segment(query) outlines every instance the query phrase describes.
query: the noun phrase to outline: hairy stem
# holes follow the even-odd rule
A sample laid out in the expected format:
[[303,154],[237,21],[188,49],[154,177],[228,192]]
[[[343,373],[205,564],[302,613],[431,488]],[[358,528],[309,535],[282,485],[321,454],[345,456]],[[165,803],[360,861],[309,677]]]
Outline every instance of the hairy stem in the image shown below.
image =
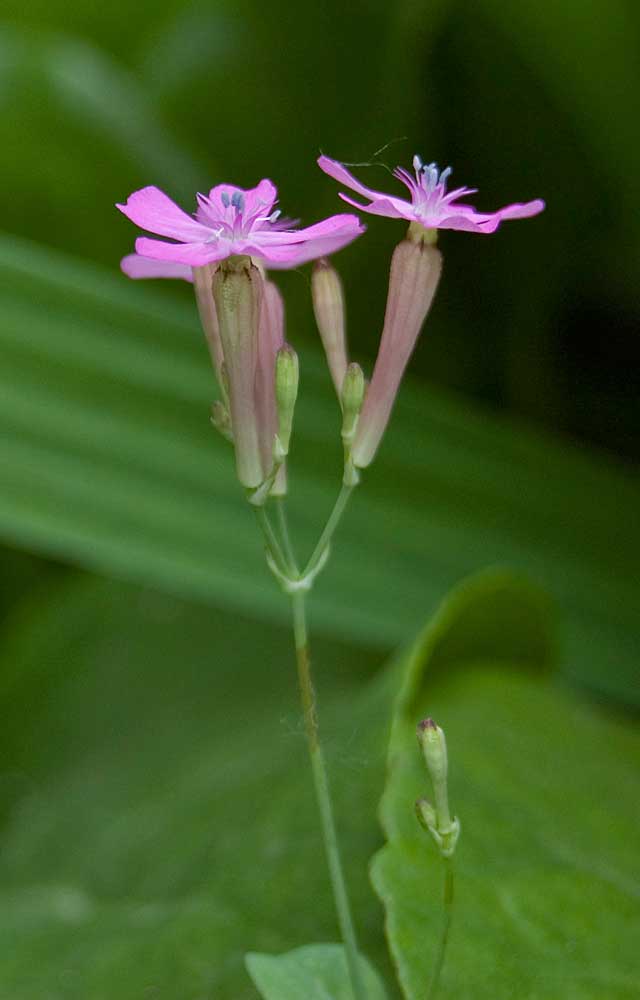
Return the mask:
[[322,832],[340,930],[344,945],[354,1000],[367,1000],[360,973],[357,944],[344,875],[340,857],[336,830],[323,751],[320,743],[315,694],[312,681],[306,621],[305,594],[299,592],[292,595],[293,624],[300,695],[318,808],[320,815]]
[[436,996],[447,947],[449,932],[452,916],[454,897],[454,880],[453,863],[451,858],[443,857],[443,895],[442,922],[440,936],[434,964],[427,991],[426,1000],[433,1000]]

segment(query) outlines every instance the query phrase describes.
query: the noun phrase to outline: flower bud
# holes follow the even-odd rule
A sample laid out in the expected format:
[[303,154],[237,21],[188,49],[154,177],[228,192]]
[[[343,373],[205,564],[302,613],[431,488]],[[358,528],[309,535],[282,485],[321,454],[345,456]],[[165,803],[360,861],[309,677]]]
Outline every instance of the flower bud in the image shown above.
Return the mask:
[[327,259],[321,259],[316,262],[312,275],[312,298],[315,317],[326,355],[328,364],[338,398],[340,398],[347,365],[344,298],[341,282],[337,272]]
[[431,718],[427,718],[418,725],[417,735],[433,788],[435,803],[435,808],[424,800],[420,800],[415,804],[419,821],[430,833],[443,857],[447,858],[453,855],[460,832],[460,824],[457,818],[451,817],[448,799],[447,776],[448,767],[446,742],[444,732]]
[[357,428],[352,452],[354,464],[361,469],[371,464],[388,422],[400,383],[422,325],[431,305],[441,273],[442,258],[436,247],[424,241],[405,240],[396,247],[392,259],[384,325],[378,355]]
[[347,368],[342,384],[341,399],[343,414],[342,437],[345,442],[352,442],[364,398],[365,390],[365,381],[362,369],[358,363],[350,363]]
[[298,357],[294,349],[286,343],[278,352],[276,358],[276,396],[278,419],[278,429],[276,446],[277,458],[283,458],[288,454],[295,406],[298,390],[299,372]]
[[213,279],[213,292],[228,383],[230,417],[235,446],[238,478],[245,487],[255,489],[264,478],[259,442],[258,419],[256,411],[255,391],[258,345],[258,333],[263,285],[263,278],[248,256],[234,256],[222,261],[215,271]]
[[443,730],[429,717],[418,724],[418,740],[422,749],[425,761],[434,787],[447,781],[447,757],[446,742]]

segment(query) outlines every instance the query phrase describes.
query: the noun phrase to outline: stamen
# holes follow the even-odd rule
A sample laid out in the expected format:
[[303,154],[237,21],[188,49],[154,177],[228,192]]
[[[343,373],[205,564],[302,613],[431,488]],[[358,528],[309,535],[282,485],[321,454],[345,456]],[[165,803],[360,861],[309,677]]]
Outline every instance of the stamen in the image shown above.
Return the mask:
[[221,200],[224,207],[224,208],[228,208],[230,204],[230,201],[229,196],[227,192],[222,192],[221,195]]
[[267,220],[270,223],[274,223],[279,218],[281,214],[281,210],[278,209],[273,211]]
[[420,156],[416,154],[413,158],[413,167],[417,174],[423,169],[423,163]]
[[427,185],[428,190],[434,190],[438,183],[439,172],[436,162],[431,162],[433,163],[423,166],[423,172]]
[[448,167],[440,173],[439,184],[444,188],[446,188],[446,184],[448,179],[452,173],[452,167]]
[[235,191],[231,199],[231,205],[236,208],[237,211],[241,213],[244,212],[244,205],[245,207],[244,197],[239,191]]

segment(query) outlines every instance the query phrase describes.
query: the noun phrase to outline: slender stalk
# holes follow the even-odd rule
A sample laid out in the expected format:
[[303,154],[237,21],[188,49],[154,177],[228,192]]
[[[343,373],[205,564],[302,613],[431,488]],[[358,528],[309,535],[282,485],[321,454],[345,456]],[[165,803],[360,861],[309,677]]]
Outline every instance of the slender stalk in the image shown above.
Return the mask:
[[284,497],[277,497],[276,502],[278,517],[278,523],[283,544],[284,554],[293,573],[297,576],[299,571],[295,554],[289,531],[286,509],[286,502]]
[[444,875],[443,892],[442,926],[434,964],[427,991],[426,1000],[434,1000],[437,992],[447,947],[449,932],[452,916],[454,897],[454,878],[452,858],[442,857]]
[[336,830],[323,751],[320,743],[315,694],[312,681],[306,621],[305,595],[302,591],[292,595],[293,625],[300,695],[310,756],[317,803],[320,815],[322,831],[338,920],[343,941],[354,1000],[367,1000],[360,973],[357,944],[344,875],[340,857]]
[[355,485],[343,484],[333,509],[304,571],[303,575],[305,576],[315,568],[331,540],[334,533],[338,526]]
[[264,538],[265,543],[279,568],[283,574],[287,575],[289,571],[288,563],[276,534],[264,506],[257,506],[253,508]]

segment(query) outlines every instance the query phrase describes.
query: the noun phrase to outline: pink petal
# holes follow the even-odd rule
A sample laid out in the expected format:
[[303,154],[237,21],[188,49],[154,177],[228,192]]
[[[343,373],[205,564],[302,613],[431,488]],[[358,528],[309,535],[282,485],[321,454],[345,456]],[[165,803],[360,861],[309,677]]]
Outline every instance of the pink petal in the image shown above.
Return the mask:
[[260,230],[251,234],[249,238],[260,243],[260,245],[273,246],[306,242],[311,239],[322,238],[340,234],[348,238],[354,239],[364,231],[364,227],[358,218],[351,214],[337,214],[305,228],[292,231]]
[[526,203],[516,203],[501,209],[498,213],[502,219],[514,219],[531,217],[537,215],[545,209],[545,202],[539,198]]
[[323,171],[334,179],[343,184],[362,196],[374,200],[381,198],[386,198],[385,194],[369,188],[359,182],[342,164],[321,154],[317,161],[318,164]]
[[169,261],[194,267],[203,266],[214,261],[223,259],[230,254],[227,248],[216,247],[216,243],[183,243],[172,244],[139,236],[135,244],[136,252],[141,255],[156,260]]
[[132,221],[141,228],[156,234],[189,243],[209,238],[212,234],[209,228],[199,223],[181,209],[157,187],[148,186],[130,195],[125,205],[117,204],[117,208]]
[[377,197],[368,205],[363,205],[341,192],[340,191],[339,197],[346,202],[362,211],[371,214],[393,218],[403,218],[407,220],[413,220],[415,217],[415,210],[411,204],[407,201],[390,196],[386,197]]
[[[278,269],[294,268],[314,259],[332,254],[347,245],[363,232],[365,227],[359,225],[356,230],[350,225],[347,229],[310,239],[303,243],[284,243],[280,246],[265,245],[257,239],[263,234],[255,233],[255,244],[253,248],[246,248],[245,252],[257,257],[261,258],[267,268]],[[293,234],[280,234],[287,237]]]
[[277,190],[273,182],[268,179],[262,179],[255,188],[245,190],[228,184],[220,184],[211,189],[209,193],[209,200],[224,214],[225,207],[221,199],[222,194],[227,193],[230,201],[235,192],[240,194],[244,202],[243,216],[246,218],[250,216],[269,215],[277,198]]
[[120,265],[123,272],[129,277],[133,279],[170,278],[182,279],[193,283],[192,269],[184,264],[179,264],[166,261],[153,260],[134,253],[126,256],[122,259]]

